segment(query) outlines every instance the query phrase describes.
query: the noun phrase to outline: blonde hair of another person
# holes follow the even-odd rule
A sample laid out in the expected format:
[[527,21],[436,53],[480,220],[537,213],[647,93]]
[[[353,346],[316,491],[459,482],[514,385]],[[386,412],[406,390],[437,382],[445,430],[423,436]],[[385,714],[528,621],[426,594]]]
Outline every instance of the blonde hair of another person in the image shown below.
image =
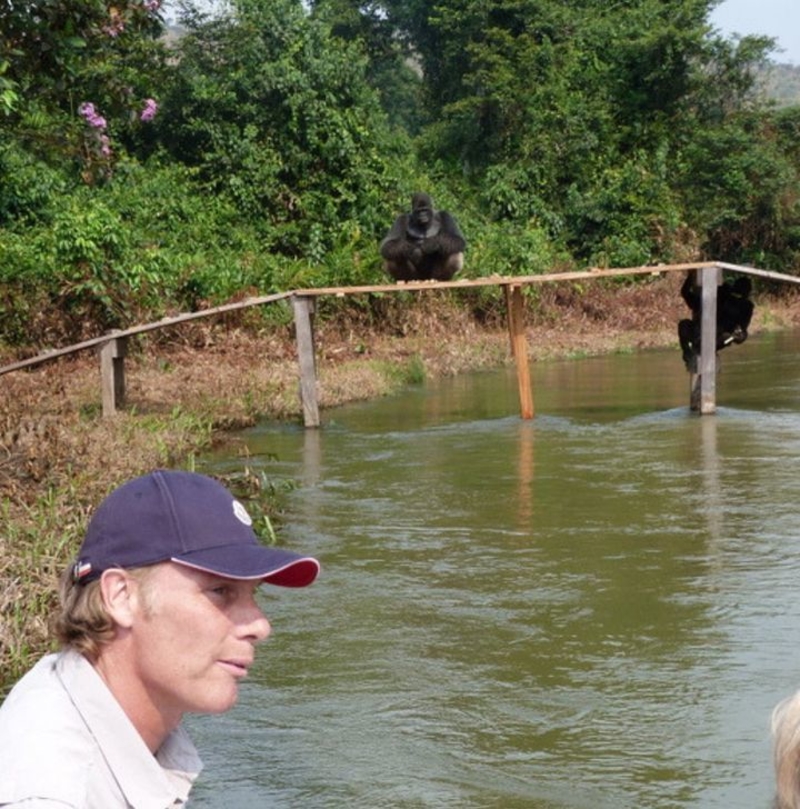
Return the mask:
[[773,744],[773,759],[776,783],[775,809],[800,809],[800,690],[779,703],[773,711],[771,724]]

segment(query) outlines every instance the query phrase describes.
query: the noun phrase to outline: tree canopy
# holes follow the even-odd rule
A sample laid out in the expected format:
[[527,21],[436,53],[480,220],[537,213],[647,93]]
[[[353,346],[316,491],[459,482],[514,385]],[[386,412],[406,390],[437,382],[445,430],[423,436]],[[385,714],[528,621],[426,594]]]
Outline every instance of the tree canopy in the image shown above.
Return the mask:
[[108,327],[164,305],[186,306],[239,294],[246,287],[268,292],[291,283],[345,283],[382,278],[376,243],[415,190],[426,190],[459,218],[468,240],[467,274],[537,272],[572,264],[626,265],[704,257],[794,271],[800,251],[796,106],[771,107],[760,94],[759,78],[775,44],[766,37],[725,40],[707,22],[716,0],[626,0],[622,2],[539,0],[230,0],[209,5],[183,0],[169,29],[160,0],[0,0],[0,305],[6,341],[31,325],[25,312],[74,307],[77,319]]

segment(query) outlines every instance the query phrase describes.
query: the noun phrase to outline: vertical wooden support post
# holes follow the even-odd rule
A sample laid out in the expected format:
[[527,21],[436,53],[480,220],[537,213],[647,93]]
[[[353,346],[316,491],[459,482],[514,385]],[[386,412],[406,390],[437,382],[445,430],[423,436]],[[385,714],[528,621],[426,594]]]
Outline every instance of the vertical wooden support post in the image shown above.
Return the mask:
[[700,412],[701,392],[701,377],[699,373],[695,372],[690,374],[690,410],[694,412]]
[[317,428],[320,424],[317,391],[315,352],[313,326],[314,300],[310,296],[292,295],[292,304],[294,315],[300,378],[300,395],[305,428]]
[[701,415],[707,415],[716,413],[716,385],[717,369],[716,342],[717,320],[717,289],[720,282],[721,271],[718,267],[703,268],[700,273],[702,290],[701,349],[700,361],[698,371],[700,376],[699,409]]
[[515,337],[515,325],[513,311],[513,294],[512,290],[517,289],[511,285],[504,285],[503,290],[505,298],[507,314],[507,321],[509,333],[509,346],[512,357],[516,360],[517,344]]
[[534,415],[533,397],[530,376],[530,372],[524,326],[524,302],[520,285],[505,285],[504,289],[506,298],[508,323],[512,353],[516,366],[520,406],[520,414],[522,419],[532,419]]
[[102,344],[100,350],[101,381],[102,393],[102,412],[104,417],[112,416],[124,405],[125,393],[124,359],[126,354],[127,337],[112,338],[107,342]]

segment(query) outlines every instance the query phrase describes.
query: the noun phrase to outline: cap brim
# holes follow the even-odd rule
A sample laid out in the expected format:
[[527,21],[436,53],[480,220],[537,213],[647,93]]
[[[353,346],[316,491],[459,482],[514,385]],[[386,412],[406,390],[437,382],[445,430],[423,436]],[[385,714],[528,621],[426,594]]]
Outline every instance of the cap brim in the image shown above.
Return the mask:
[[171,561],[184,566],[232,579],[243,580],[261,580],[266,583],[287,587],[304,587],[311,584],[318,576],[320,569],[320,563],[313,557],[299,555],[290,551],[254,544],[255,545],[224,546],[196,551],[172,557]]

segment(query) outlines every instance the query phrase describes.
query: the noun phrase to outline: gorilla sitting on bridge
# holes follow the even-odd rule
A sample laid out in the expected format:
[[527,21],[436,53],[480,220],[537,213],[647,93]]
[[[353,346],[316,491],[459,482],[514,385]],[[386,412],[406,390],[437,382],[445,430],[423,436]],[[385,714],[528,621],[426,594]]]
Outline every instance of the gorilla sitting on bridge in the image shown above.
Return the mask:
[[466,242],[455,219],[446,211],[437,211],[430,196],[425,193],[417,193],[413,195],[411,212],[398,217],[380,246],[380,253],[384,260],[384,269],[396,281],[434,280],[449,281],[463,266],[463,254]]

